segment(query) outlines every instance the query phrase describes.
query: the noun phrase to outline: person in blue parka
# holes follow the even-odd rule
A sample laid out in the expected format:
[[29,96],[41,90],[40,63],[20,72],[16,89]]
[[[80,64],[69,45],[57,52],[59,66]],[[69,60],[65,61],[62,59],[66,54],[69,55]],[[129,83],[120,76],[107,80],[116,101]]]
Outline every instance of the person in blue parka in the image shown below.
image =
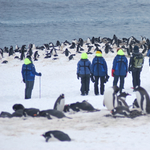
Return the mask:
[[149,67],[150,65],[150,43],[148,46],[148,51],[146,55],[147,56],[149,57]]
[[124,79],[127,75],[128,69],[128,61],[125,55],[124,54],[123,50],[120,48],[117,50],[117,54],[113,61],[112,74],[113,78],[114,76],[113,87],[115,84],[116,86],[120,77],[120,84],[119,89],[120,87],[120,93],[122,93],[122,89],[124,88]]
[[25,88],[25,99],[29,99],[31,98],[32,90],[34,85],[35,75],[40,76],[41,76],[41,73],[38,73],[36,72],[34,64],[33,64],[30,56],[28,56],[28,57],[24,59],[24,64],[22,65],[22,69],[21,73],[22,73],[23,82],[24,82],[26,87]]
[[81,85],[80,92],[81,90],[81,95],[88,95],[89,89],[90,80],[91,70],[91,63],[88,59],[88,57],[87,53],[83,53],[81,54],[81,58],[80,60],[77,64],[77,78],[78,80],[80,76],[81,78]]
[[107,81],[109,77],[107,73],[107,64],[105,60],[102,56],[102,52],[103,51],[99,50],[97,52],[96,50],[96,55],[93,59],[92,64],[92,72],[91,79],[93,83],[94,81],[94,91],[95,95],[99,95],[99,88],[98,90],[99,78],[100,80],[100,92],[102,96],[104,93],[104,89],[105,87],[104,82],[105,84],[107,78]]

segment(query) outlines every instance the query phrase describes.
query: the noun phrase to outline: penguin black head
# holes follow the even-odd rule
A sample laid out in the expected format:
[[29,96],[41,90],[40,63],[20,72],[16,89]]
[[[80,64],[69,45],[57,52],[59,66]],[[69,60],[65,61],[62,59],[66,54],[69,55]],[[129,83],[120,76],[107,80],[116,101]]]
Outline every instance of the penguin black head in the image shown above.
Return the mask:
[[70,107],[67,103],[64,107],[63,111],[65,112],[69,112]]
[[64,94],[59,95],[63,98],[64,98]]
[[16,111],[20,109],[24,109],[24,106],[21,104],[14,104],[12,108],[15,112]]
[[117,86],[115,85],[113,86],[114,92],[115,93],[119,93],[117,92],[121,89]]

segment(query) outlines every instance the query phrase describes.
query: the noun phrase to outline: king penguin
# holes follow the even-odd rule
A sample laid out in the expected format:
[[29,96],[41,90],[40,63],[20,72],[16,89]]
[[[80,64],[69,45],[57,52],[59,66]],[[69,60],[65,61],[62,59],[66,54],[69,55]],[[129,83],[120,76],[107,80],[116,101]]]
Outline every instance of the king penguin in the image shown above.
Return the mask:
[[117,94],[119,90],[119,87],[118,86],[114,86],[112,87],[111,87],[105,90],[104,95],[103,106],[107,106],[105,107],[110,111],[114,108],[118,106],[118,103]]

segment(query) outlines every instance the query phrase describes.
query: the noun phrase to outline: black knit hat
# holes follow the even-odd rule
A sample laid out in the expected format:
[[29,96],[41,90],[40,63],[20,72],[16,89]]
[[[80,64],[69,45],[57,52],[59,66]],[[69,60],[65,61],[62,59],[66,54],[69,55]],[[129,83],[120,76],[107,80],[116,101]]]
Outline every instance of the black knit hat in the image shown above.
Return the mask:
[[135,45],[134,48],[134,53],[139,53],[139,47]]

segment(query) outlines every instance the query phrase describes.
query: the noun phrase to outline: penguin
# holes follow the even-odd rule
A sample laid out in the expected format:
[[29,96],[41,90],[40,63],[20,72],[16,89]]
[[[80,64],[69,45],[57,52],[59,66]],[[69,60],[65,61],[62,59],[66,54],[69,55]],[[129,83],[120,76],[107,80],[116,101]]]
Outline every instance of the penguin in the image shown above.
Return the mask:
[[18,109],[20,110],[17,110],[13,113],[12,113],[11,117],[23,117],[24,115],[24,110],[22,109]]
[[65,53],[66,58],[68,55],[69,57],[69,52],[71,55],[71,52],[66,48],[64,52],[62,53]]
[[118,106],[118,103],[117,94],[120,88],[118,86],[115,86],[111,87],[107,89],[104,91],[104,95],[103,106],[107,106],[106,107],[109,111]]
[[121,106],[129,107],[125,100],[126,100],[126,97],[131,94],[125,92],[121,92],[123,93],[119,93],[121,94],[117,96],[118,102],[120,107]]
[[150,113],[150,99],[149,95],[145,89],[143,87],[139,86],[135,88],[137,102],[139,106],[139,107],[142,111],[144,115],[145,114]]
[[57,99],[54,105],[54,108],[53,109],[63,112],[65,103],[65,99],[64,94],[61,94]]
[[56,46],[61,46],[60,40],[59,42],[57,39]]
[[33,53],[32,51],[32,47],[31,49],[30,47],[27,53],[28,54],[26,55],[31,57]]
[[38,51],[35,51],[34,56],[34,61],[37,61],[40,55],[39,56]]
[[51,58],[51,53],[49,53],[47,52],[46,56],[43,58]]
[[90,103],[85,100],[81,101],[83,102],[79,102],[73,103],[69,105],[65,105],[64,110],[64,112],[69,112],[73,111],[78,112],[82,110],[82,111],[86,111],[90,112],[101,111],[99,109],[95,109]]
[[20,109],[24,109],[24,106],[21,104],[14,104],[12,107],[13,110],[16,111]]
[[41,135],[46,139],[46,142],[50,141],[48,140],[54,138],[60,141],[71,141],[71,139],[68,134],[65,133],[61,131],[57,130],[50,130],[52,131],[48,131]]
[[9,52],[9,56],[13,55],[14,51],[13,50],[13,46],[10,46]]
[[75,58],[72,56],[75,56],[75,54],[72,54],[68,57],[69,59],[69,61]]
[[23,114],[26,118],[28,116],[35,117],[39,115],[40,110],[36,108],[26,108],[21,104],[14,104],[12,108],[15,112],[19,110],[23,110]]
[[78,44],[77,45],[76,53],[81,53],[80,50],[80,43]]
[[1,58],[3,58],[3,49],[1,47],[0,50]]
[[83,41],[82,37],[81,39],[80,37],[78,41],[81,46],[83,46],[84,41]]
[[66,115],[62,112],[54,109],[49,109],[47,110],[43,110],[39,112],[39,116],[44,117],[50,116],[50,119],[53,115],[53,117],[62,118],[66,117],[67,118],[72,119],[70,117],[64,116]]
[[1,63],[3,64],[7,64],[8,62],[9,61],[5,60]]
[[25,57],[25,49],[26,45],[22,45],[21,50],[20,60],[23,60]]
[[31,116],[31,117],[35,117],[39,116],[40,110],[36,108],[25,108],[23,111],[24,116],[26,117]]
[[11,118],[12,117],[11,113],[3,111],[2,111],[0,115],[0,117],[5,118]]
[[115,117],[130,117],[130,112],[129,108],[122,106],[117,106],[119,107],[115,107],[115,108],[111,110],[111,114]]
[[74,49],[76,45],[75,44],[73,41],[70,47],[68,48],[73,49]]

